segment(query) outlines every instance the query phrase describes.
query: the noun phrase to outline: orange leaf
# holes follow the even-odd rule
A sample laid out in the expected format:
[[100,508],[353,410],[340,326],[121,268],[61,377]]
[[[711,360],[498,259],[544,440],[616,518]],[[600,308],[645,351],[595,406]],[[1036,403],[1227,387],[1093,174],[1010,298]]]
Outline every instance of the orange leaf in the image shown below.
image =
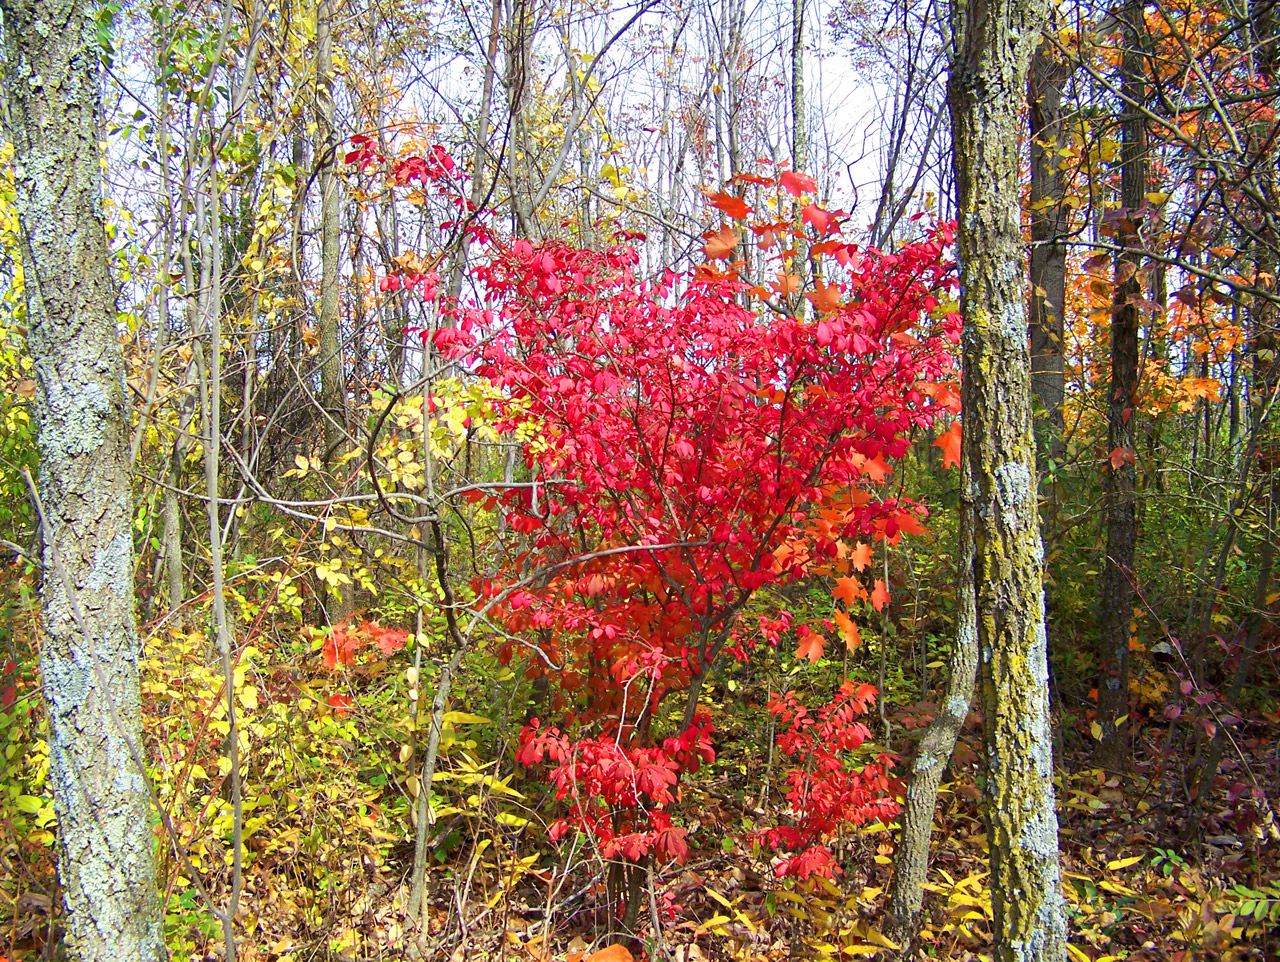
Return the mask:
[[1126,463],[1135,463],[1135,457],[1132,451],[1119,447],[1115,447],[1111,452],[1108,459],[1113,469],[1118,470]]
[[881,456],[868,459],[859,467],[862,473],[875,483],[882,483],[892,471],[892,470]]
[[960,421],[954,421],[948,430],[942,434],[933,442],[933,446],[940,448],[942,452],[944,469],[953,466],[959,467],[961,450],[961,425]]
[[946,382],[939,382],[921,381],[916,385],[924,394],[932,398],[953,414],[959,414],[961,409],[960,396],[954,385]]
[[900,533],[911,535],[918,535],[923,534],[926,530],[912,511],[902,511],[893,516],[896,522]]
[[806,658],[814,664],[822,657],[825,640],[821,634],[811,631],[800,638],[796,653],[797,658]]
[[855,569],[860,572],[866,569],[872,560],[872,551],[870,545],[865,543],[859,542],[854,548],[850,556],[850,562]]
[[736,247],[739,240],[738,236],[727,224],[723,224],[719,231],[710,231],[703,235],[708,240],[704,246],[704,251],[709,259],[714,260],[728,259]]
[[798,275],[788,273],[780,271],[777,276],[777,280],[771,284],[772,289],[781,297],[785,298],[794,294],[799,290],[801,279]]
[[585,958],[582,962],[635,962],[634,957],[630,951],[621,944],[615,944],[593,953]]
[[866,591],[860,582],[856,579],[848,576],[844,576],[837,579],[833,597],[844,602],[847,607],[851,608],[854,602],[866,596]]
[[837,309],[840,302],[840,291],[837,285],[833,284],[829,285],[825,284],[820,280],[815,280],[813,291],[806,293],[805,297],[813,304],[815,309],[821,313],[827,313]]
[[744,219],[754,212],[742,197],[722,192],[710,195],[710,204],[734,219]]
[[882,579],[876,579],[871,594],[871,602],[876,611],[882,611],[885,606],[890,600],[890,595]]
[[860,633],[857,625],[843,612],[837,609],[833,613],[833,617],[849,652],[854,652],[861,642]]

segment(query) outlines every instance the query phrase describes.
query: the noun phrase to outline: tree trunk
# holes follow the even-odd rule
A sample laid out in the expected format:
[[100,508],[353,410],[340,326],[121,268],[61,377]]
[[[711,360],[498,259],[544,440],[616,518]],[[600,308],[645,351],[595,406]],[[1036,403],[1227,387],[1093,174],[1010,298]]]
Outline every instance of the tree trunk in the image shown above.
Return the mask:
[[805,94],[804,49],[804,31],[806,12],[805,0],[793,0],[793,28],[791,58],[792,168],[796,171],[804,171],[808,163],[808,145],[807,112]]
[[162,541],[168,598],[168,610],[175,618],[175,625],[180,625],[181,619],[179,613],[185,602],[185,584],[181,524],[181,513],[176,488],[181,479],[181,441],[175,441],[169,465],[168,484],[164,491]]
[[1030,324],[1032,388],[1036,402],[1045,412],[1045,431],[1038,447],[1042,462],[1046,456],[1060,463],[1065,454],[1064,389],[1064,308],[1066,284],[1066,239],[1070,226],[1070,210],[1064,204],[1066,182],[1059,150],[1063,141],[1064,127],[1061,111],[1063,88],[1068,76],[1068,67],[1047,44],[1042,43],[1033,57],[1030,70],[1029,92],[1031,151],[1030,217],[1032,246],[1030,253]]
[[[1097,764],[1114,771],[1127,768],[1129,749],[1128,733],[1117,726],[1128,710],[1128,649],[1135,590],[1136,503],[1135,490],[1136,472],[1135,409],[1138,375],[1138,334],[1141,312],[1133,302],[1144,297],[1140,271],[1142,258],[1136,211],[1143,205],[1146,188],[1145,122],[1134,107],[1126,107],[1121,146],[1121,208],[1129,214],[1119,222],[1133,227],[1121,235],[1121,243],[1129,249],[1117,255],[1111,325],[1111,381],[1108,390],[1108,460],[1103,463],[1103,511],[1106,522],[1106,551],[1101,590],[1101,678],[1098,687],[1098,712],[1102,735],[1097,752]],[[1137,35],[1145,11],[1141,2],[1130,0],[1123,15],[1127,40],[1121,64],[1123,93],[1128,103],[1144,103],[1143,65]]]
[[317,13],[317,116],[320,151],[317,158],[318,180],[321,196],[321,269],[317,323],[320,358],[321,404],[324,414],[325,460],[330,460],[344,453],[347,439],[346,425],[345,382],[340,332],[340,253],[338,184],[335,171],[338,143],[334,123],[332,40],[333,0],[320,0]]
[[8,135],[15,141],[16,182],[30,331],[29,342],[37,383],[44,578],[44,628],[41,665],[48,717],[49,778],[58,819],[59,873],[67,910],[67,941],[73,959],[127,961],[165,959],[155,873],[154,843],[142,757],[138,668],[139,646],[133,611],[133,555],[124,380],[100,191],[99,57],[94,4],[62,0],[3,0]]
[[985,811],[990,849],[994,955],[997,962],[1057,962],[1066,958],[1066,933],[1058,855],[1058,825],[1055,811],[1041,564],[1043,556],[1037,511],[1024,260],[1021,231],[1019,117],[1030,58],[1039,41],[1047,9],[1043,0],[996,0],[978,5],[956,0],[952,8],[953,56],[949,87],[959,214],[958,250],[961,267],[962,357],[963,457],[971,478],[970,499],[960,523],[973,533],[980,690],[986,748]]
[[[930,841],[937,796],[942,776],[968,712],[976,677],[978,657],[973,560],[972,525],[961,524],[957,592],[956,641],[951,655],[950,676],[944,701],[921,741],[913,766],[901,820],[901,836],[895,858],[895,873],[887,912],[888,918],[885,934],[907,950],[917,931],[927,873]],[[970,494],[972,487],[966,465],[961,465],[965,472],[961,485],[962,512],[971,511]]]

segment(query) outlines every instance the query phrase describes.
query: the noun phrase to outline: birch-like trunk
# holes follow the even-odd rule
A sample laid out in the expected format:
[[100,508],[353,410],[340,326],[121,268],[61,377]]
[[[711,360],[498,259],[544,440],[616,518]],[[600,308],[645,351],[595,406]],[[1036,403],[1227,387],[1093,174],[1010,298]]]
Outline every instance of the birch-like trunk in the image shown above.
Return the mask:
[[49,778],[58,819],[59,874],[67,911],[66,943],[73,959],[133,962],[166,958],[156,886],[155,849],[141,749],[138,640],[133,611],[133,555],[126,401],[101,196],[98,50],[95,4],[63,0],[2,0],[5,65],[5,126],[15,145],[16,184],[30,328],[29,346],[36,373],[44,575],[44,627],[41,666],[48,718]]
[[334,16],[332,0],[320,0],[317,13],[317,129],[320,145],[317,179],[321,196],[321,238],[320,251],[321,268],[317,318],[317,332],[320,357],[320,399],[323,410],[326,462],[345,453],[347,441],[346,420],[346,390],[340,326],[340,253],[339,190],[336,172],[338,144],[334,118],[332,32]]

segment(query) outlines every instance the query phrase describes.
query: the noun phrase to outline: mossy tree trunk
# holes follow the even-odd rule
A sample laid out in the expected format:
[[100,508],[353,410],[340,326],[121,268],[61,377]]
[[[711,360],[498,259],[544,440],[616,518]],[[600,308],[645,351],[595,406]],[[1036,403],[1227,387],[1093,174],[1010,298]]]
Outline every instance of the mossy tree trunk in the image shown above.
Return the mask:
[[999,962],[1057,962],[1066,958],[1066,934],[1058,855],[1058,828],[1054,800],[1042,572],[1043,553],[1038,522],[1026,299],[1026,265],[1021,230],[1019,125],[1029,61],[1039,41],[1046,14],[1044,0],[952,0],[953,53],[949,83],[959,218],[958,248],[961,267],[963,441],[964,472],[971,485],[962,521],[973,541],[980,693],[985,735],[984,807],[990,848],[994,957]]
[[133,610],[133,545],[124,378],[101,197],[97,5],[73,0],[2,0],[5,59],[4,93],[7,134],[14,141],[17,196],[30,331],[29,346],[36,373],[44,577],[44,629],[40,663],[48,718],[49,775],[58,819],[59,873],[67,911],[66,940],[73,959],[130,962],[166,959],[156,886],[153,834],[141,750],[138,640]]

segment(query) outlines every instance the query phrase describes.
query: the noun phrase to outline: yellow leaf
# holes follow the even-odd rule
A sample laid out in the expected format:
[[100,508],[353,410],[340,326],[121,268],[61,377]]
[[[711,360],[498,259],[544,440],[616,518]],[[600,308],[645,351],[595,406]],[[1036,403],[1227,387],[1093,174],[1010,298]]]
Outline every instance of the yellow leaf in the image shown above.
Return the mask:
[[1111,861],[1106,864],[1106,870],[1113,871],[1129,867],[1142,861],[1144,856],[1137,856],[1127,857]]
[[727,908],[733,909],[734,905],[729,900],[719,893],[712,889],[708,888],[704,891],[715,900]]
[[1071,957],[1079,962],[1092,962],[1091,957],[1074,945],[1068,943],[1067,948],[1068,953]]
[[1101,741],[1103,734],[1101,726],[1098,722],[1095,721],[1090,723],[1090,732],[1092,737],[1097,741]]
[[458,711],[445,712],[442,719],[445,724],[482,724],[487,723],[491,720],[486,717],[474,714]]

